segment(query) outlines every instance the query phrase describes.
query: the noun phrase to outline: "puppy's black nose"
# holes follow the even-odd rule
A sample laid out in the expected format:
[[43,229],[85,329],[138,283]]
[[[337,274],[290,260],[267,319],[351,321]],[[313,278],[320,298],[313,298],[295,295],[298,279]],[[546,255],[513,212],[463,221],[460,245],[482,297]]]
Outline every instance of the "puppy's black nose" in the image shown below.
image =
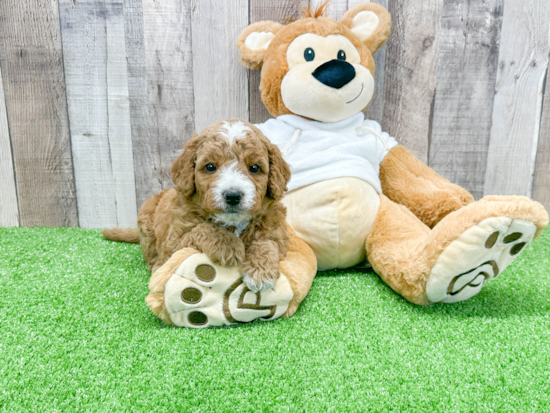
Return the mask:
[[231,206],[235,206],[239,204],[241,200],[243,194],[241,192],[237,191],[229,190],[224,193],[224,198],[226,203]]
[[347,84],[354,79],[356,73],[354,68],[350,63],[340,60],[331,60],[321,65],[314,70],[312,74],[316,79],[325,85],[337,89],[339,89]]

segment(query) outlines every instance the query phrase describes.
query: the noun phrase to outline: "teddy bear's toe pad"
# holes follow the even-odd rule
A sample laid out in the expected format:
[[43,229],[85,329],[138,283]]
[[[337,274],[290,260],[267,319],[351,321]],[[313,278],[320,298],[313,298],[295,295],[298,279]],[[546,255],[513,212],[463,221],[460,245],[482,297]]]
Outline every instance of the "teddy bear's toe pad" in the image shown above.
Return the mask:
[[171,320],[177,326],[197,328],[232,324],[242,322],[249,322],[259,318],[265,320],[269,320],[280,317],[287,309],[293,294],[287,277],[281,274],[273,288],[263,292],[254,293],[249,290],[242,280],[242,275],[238,267],[224,267],[213,264],[205,254],[195,254],[183,261],[168,281],[165,288],[165,304]]
[[529,242],[533,240],[537,228],[532,222],[504,217],[492,217],[484,220],[467,230],[448,245],[438,257],[426,284],[426,292],[428,299],[432,302],[454,303],[468,299],[480,292],[487,280],[497,277],[518,255]]

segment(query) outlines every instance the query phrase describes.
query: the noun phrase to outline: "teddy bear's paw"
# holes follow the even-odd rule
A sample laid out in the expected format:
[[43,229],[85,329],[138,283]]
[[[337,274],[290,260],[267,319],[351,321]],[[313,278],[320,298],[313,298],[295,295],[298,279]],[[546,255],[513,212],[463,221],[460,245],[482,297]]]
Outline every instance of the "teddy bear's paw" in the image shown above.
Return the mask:
[[432,269],[426,285],[426,292],[428,299],[432,302],[452,303],[466,300],[479,293],[487,281],[498,276],[515,259],[528,243],[533,240],[537,228],[532,222],[504,217],[492,217],[484,220],[467,230],[448,245],[438,257]]
[[233,324],[252,321],[257,319],[268,320],[278,318],[286,312],[293,295],[288,278],[281,274],[271,289],[261,292],[251,292],[243,281],[240,267],[226,267],[214,264],[205,254],[195,254],[182,262],[166,284],[164,296],[166,309],[173,324],[178,326],[200,328]]

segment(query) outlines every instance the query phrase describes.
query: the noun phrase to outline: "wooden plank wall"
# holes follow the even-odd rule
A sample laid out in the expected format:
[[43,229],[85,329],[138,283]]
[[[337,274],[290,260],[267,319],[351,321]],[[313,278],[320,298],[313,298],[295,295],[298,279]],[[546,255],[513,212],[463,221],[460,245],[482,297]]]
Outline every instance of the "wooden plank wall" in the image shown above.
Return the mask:
[[[259,95],[260,73],[242,68],[235,45],[236,36],[250,23],[262,20],[285,22],[299,17],[306,0],[1,0],[0,5],[0,215],[0,226],[29,226],[134,227],[138,207],[149,196],[171,186],[170,165],[192,133],[219,119],[236,117],[260,123],[270,117]],[[393,13],[393,33],[389,42],[375,55],[377,92],[366,114],[437,171],[472,192],[477,199],[486,194],[517,194],[531,196],[550,207],[550,83],[548,79],[550,3],[546,0],[375,0]],[[362,0],[331,0],[329,14],[336,19]],[[314,8],[321,0],[310,0]]]

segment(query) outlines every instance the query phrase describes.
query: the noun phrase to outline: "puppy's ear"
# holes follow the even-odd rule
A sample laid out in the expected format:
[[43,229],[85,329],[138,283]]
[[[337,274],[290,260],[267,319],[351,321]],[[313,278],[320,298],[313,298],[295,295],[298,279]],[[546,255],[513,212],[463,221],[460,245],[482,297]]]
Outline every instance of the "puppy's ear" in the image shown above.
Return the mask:
[[200,138],[196,133],[194,133],[192,139],[185,143],[183,152],[174,162],[171,169],[171,177],[177,191],[181,193],[185,197],[191,197],[195,192],[195,158],[196,152]]
[[263,21],[261,22],[253,23],[242,31],[237,40],[237,45],[239,49],[242,64],[246,67],[250,69],[256,70],[261,68],[268,47],[271,41],[279,30],[284,26],[280,24],[272,21]]
[[356,6],[346,12],[340,21],[352,31],[358,39],[366,45],[373,54],[388,40],[391,32],[391,15],[385,8],[375,3],[364,3]]
[[284,160],[278,147],[268,142],[269,162],[269,176],[267,192],[267,196],[277,201],[282,199],[287,188],[287,184],[291,176],[290,168],[286,161]]

